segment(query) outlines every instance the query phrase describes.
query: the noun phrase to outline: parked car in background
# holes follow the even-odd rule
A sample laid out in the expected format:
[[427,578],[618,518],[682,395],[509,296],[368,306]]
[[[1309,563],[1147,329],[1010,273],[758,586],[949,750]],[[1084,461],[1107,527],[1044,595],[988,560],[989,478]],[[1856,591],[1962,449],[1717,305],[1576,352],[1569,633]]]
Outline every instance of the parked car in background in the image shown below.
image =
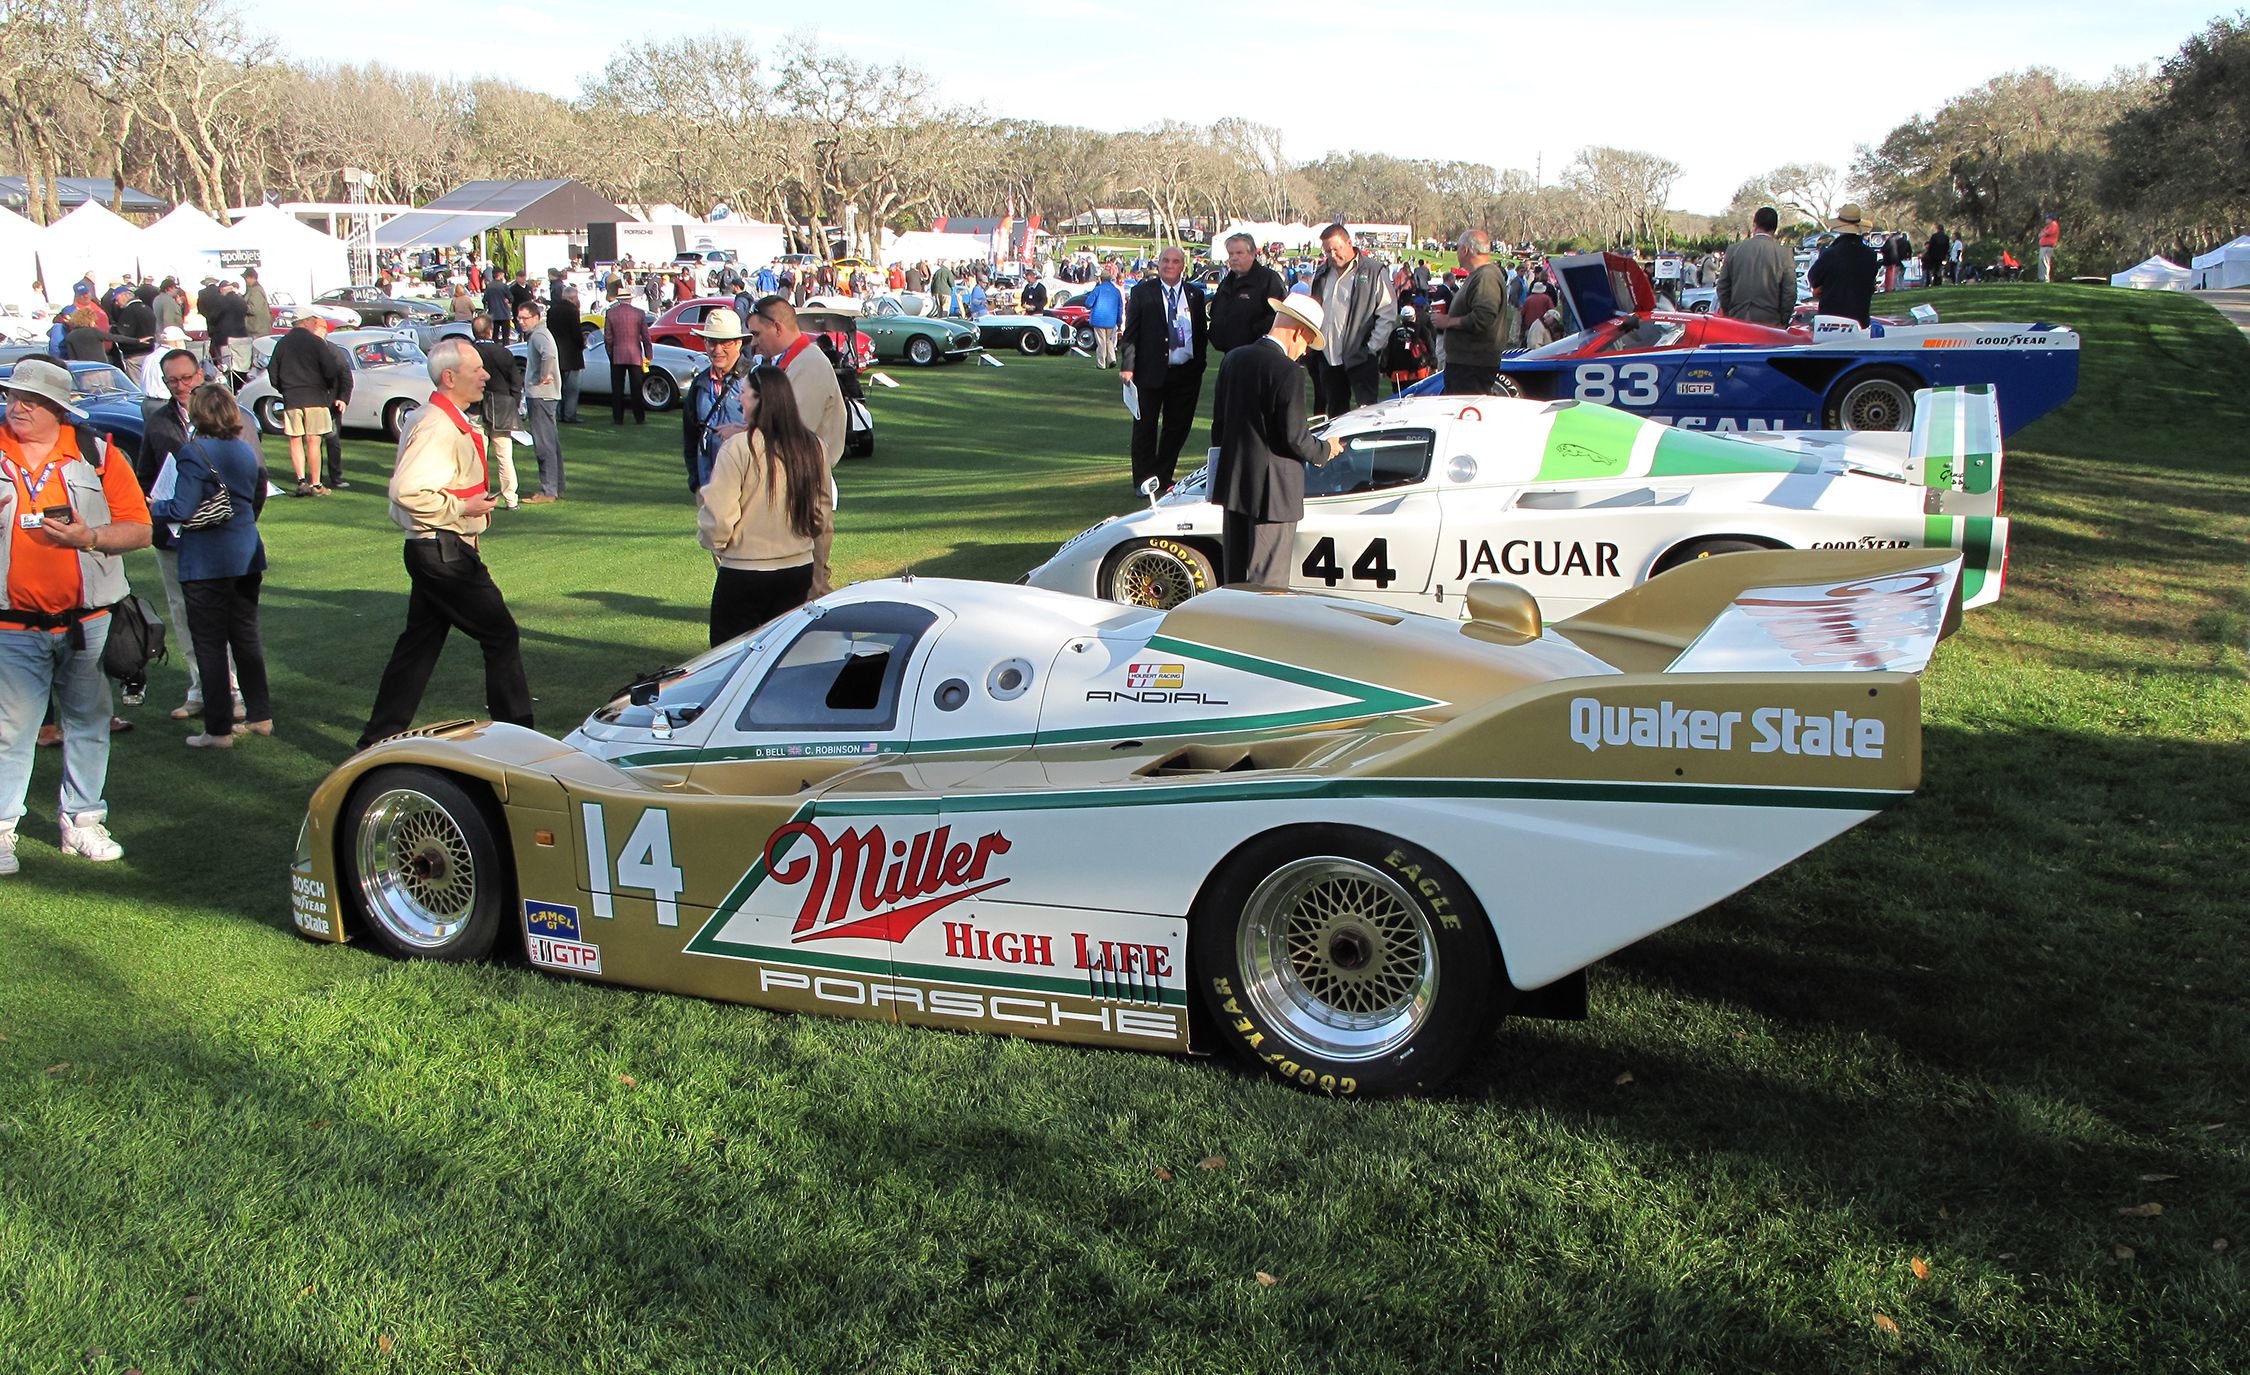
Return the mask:
[[[352,371],[352,393],[341,416],[342,427],[377,430],[394,440],[401,436],[413,413],[425,403],[431,391],[426,354],[414,338],[403,330],[340,330],[328,336],[329,342],[341,349]],[[283,403],[267,372],[276,338],[268,335],[253,345],[254,375],[236,395],[265,434],[283,434]]]
[[921,366],[970,357],[982,350],[977,329],[963,321],[909,315],[895,298],[875,298],[867,302],[858,327],[871,339],[878,359],[902,360]]
[[1076,332],[1065,320],[1046,314],[1030,315],[996,312],[987,314],[974,321],[982,344],[989,349],[1011,349],[1028,356],[1066,352],[1075,341]]
[[[428,299],[387,296],[373,286],[352,286],[326,292],[314,298],[313,305],[345,308],[357,313],[358,323],[366,326],[388,328],[411,323],[438,323],[451,318],[449,309]],[[282,308],[277,304],[275,308],[278,317]]]

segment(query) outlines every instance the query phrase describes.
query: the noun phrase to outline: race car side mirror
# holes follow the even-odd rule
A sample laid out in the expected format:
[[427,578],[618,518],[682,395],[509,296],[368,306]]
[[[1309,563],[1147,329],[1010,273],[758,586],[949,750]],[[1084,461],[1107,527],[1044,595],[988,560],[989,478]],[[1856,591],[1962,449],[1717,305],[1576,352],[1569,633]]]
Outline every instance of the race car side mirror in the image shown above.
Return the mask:
[[1157,497],[1161,487],[1160,479],[1154,476],[1150,476],[1141,483],[1138,489],[1147,499],[1152,511],[1156,509],[1157,503]]

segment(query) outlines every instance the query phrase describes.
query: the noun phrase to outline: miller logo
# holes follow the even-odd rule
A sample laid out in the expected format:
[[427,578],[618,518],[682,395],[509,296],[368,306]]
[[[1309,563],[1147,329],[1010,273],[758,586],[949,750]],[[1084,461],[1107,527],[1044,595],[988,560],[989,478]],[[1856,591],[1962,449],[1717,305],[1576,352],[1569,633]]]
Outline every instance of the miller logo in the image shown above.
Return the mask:
[[1128,689],[1178,689],[1184,687],[1184,665],[1177,663],[1130,663],[1126,671]]
[[[1007,884],[1007,877],[982,882],[991,857],[1009,852],[1011,845],[998,830],[970,842],[952,844],[949,825],[918,833],[909,840],[889,840],[880,825],[831,836],[811,821],[783,825],[769,840],[763,858],[773,882],[786,886],[805,883],[804,898],[791,932],[793,943],[843,937],[901,942],[924,920],[961,900]],[[811,848],[782,857],[799,836],[811,842]]]

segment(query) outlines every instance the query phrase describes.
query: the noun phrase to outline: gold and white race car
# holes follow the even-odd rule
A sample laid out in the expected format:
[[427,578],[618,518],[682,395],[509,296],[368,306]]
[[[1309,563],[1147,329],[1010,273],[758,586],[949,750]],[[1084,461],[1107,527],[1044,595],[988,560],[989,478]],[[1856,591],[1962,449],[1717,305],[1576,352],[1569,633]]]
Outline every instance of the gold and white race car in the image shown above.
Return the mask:
[[1718,900],[1911,794],[1920,779],[1919,671],[1959,617],[1961,556],[1950,551],[1752,552],[1701,561],[1554,625],[1517,586],[1471,583],[1461,622],[1319,595],[1223,588],[1167,612],[996,584],[904,579],[854,585],[622,692],[562,741],[516,727],[465,721],[425,727],[359,752],[313,795],[291,875],[296,926],[321,941],[365,940],[398,954],[459,961],[507,946],[564,975],[780,1008],[1175,1053],[1227,1049],[1291,1083],[1330,1094],[1400,1093],[1445,1081],[1502,1015],[1582,1012],[1586,966]]
[[[1353,411],[1325,430],[1344,445],[1340,456],[1307,471],[1303,518],[1294,534],[1289,586],[1454,617],[1465,614],[1464,590],[1476,579],[1509,580],[1529,590],[1549,617],[1573,614],[1680,565],[1719,553],[1758,549],[1958,549],[1964,553],[1964,605],[1975,608],[2000,597],[2010,530],[2001,510],[2003,461],[1997,398],[1988,388],[1954,388],[1919,393],[1911,433],[1775,432],[1713,434],[1667,426],[1620,409],[1583,402],[1449,396],[1402,397]],[[1222,513],[1209,499],[1208,471],[1200,470],[1139,511],[1106,520],[1070,541],[1024,579],[1033,586],[1160,607],[1170,607],[1217,584]]]

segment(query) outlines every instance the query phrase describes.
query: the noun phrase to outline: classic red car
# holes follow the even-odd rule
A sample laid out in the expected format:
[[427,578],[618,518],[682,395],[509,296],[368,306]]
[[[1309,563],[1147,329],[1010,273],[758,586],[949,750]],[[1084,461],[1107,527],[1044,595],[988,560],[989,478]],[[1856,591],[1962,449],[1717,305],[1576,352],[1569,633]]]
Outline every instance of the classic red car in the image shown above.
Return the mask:
[[705,341],[696,332],[711,310],[720,307],[733,308],[733,298],[729,296],[707,296],[692,298],[669,307],[650,325],[649,334],[654,341],[698,351],[703,351]]

